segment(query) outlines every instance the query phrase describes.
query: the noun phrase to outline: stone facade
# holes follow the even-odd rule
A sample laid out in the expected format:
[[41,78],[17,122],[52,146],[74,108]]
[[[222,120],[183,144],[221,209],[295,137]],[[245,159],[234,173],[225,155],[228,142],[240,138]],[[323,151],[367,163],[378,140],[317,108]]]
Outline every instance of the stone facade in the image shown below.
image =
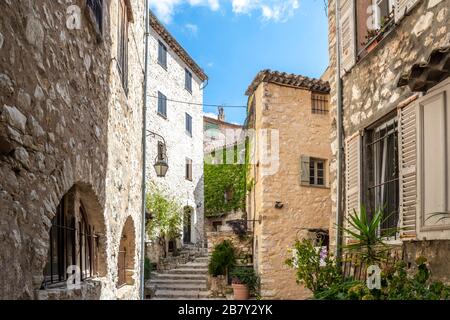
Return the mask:
[[[450,46],[449,1],[443,0],[411,1],[418,2],[416,6],[386,34],[374,49],[367,54],[359,56],[355,65],[342,75],[343,97],[343,129],[344,141],[370,126],[390,113],[395,112],[398,107],[407,104],[415,99],[414,94],[409,87],[399,87],[398,82],[401,75],[409,72],[414,64],[427,62],[433,50]],[[333,158],[331,162],[331,184],[333,199],[333,210],[331,225],[336,224],[336,178],[338,142],[337,138],[336,113],[337,98],[336,85],[336,33],[335,0],[331,0],[329,4],[329,38],[332,129],[332,144]],[[448,240],[424,242],[410,238],[403,239],[405,254],[408,261],[413,263],[415,258],[422,252],[430,261],[434,274],[444,278],[448,277]],[[332,240],[335,244],[335,231],[333,227]],[[344,160],[343,172],[348,169]],[[441,249],[447,254],[440,254]]]
[[[201,246],[205,238],[203,226],[204,222],[203,177],[203,83],[208,77],[202,72],[195,70],[201,70],[157,19],[152,14],[149,44],[149,75],[148,90],[149,102],[147,116],[148,130],[164,137],[169,168],[165,178],[157,178],[153,165],[157,156],[158,142],[162,139],[158,136],[148,136],[147,141],[147,181],[152,181],[168,194],[176,198],[183,207],[189,207],[193,213],[191,217],[191,242]],[[158,113],[158,91],[167,97],[167,115],[163,116]],[[167,66],[162,66],[158,61],[159,42],[163,43],[167,50]],[[185,89],[185,72],[187,68],[192,74],[192,93]],[[186,179],[186,159],[192,160],[192,180]],[[192,135],[186,131],[186,113],[192,117]],[[181,102],[191,102],[191,104]]]
[[[104,25],[100,28],[85,0],[65,1],[40,1],[39,6],[33,1],[15,1],[7,0],[0,3],[0,114],[0,204],[2,215],[0,226],[1,249],[0,254],[0,299],[139,299],[140,270],[142,143],[144,20],[143,1],[125,1],[130,19],[128,30],[128,95],[124,91],[117,67],[118,25],[119,0],[105,1],[101,12]],[[44,270],[48,259],[52,221],[65,194],[71,199],[69,209],[81,203],[85,211],[85,219],[94,227],[98,241],[98,270],[93,279],[82,282],[79,288],[68,290],[64,286],[40,291],[44,278]],[[136,270],[131,276],[133,284],[118,289],[118,264],[120,242],[124,235],[134,237],[128,248],[129,268]],[[132,235],[122,233],[126,220],[130,227]]]
[[[329,160],[331,156],[330,143],[328,138],[330,127],[328,113],[316,114],[312,113],[312,90],[301,82],[312,84],[328,98],[327,83],[317,80],[308,79],[300,76],[272,73],[266,73],[266,77],[274,80],[260,81],[248,92],[250,97],[249,104],[250,128],[255,130],[256,141],[251,148],[256,155],[247,180],[253,181],[253,187],[247,198],[247,210],[251,228],[254,232],[253,251],[255,267],[261,278],[261,297],[271,299],[304,299],[310,297],[310,292],[296,284],[295,272],[284,263],[291,255],[290,250],[297,239],[308,237],[310,231],[318,229],[328,231],[331,208],[328,168]],[[325,182],[323,186],[307,185],[309,178],[309,165],[306,169],[307,181],[303,181],[302,162],[305,156],[325,160]],[[270,145],[266,145],[261,134],[263,129],[269,129],[273,133],[278,132],[278,136],[272,135]],[[260,156],[262,147],[267,150],[263,153],[271,155],[271,163]],[[288,85],[289,78],[298,85]]]

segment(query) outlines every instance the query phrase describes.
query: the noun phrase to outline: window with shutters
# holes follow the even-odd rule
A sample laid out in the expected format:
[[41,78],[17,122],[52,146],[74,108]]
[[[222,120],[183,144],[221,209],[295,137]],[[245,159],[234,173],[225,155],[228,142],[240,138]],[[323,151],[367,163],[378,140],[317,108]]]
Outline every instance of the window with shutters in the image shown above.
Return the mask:
[[[379,210],[383,210],[384,214],[384,218],[379,231],[381,236],[391,237],[391,231],[395,228],[399,228],[399,166],[398,127],[397,116],[393,114],[391,119],[366,130],[364,137],[365,145],[365,149],[363,155],[363,184],[365,191],[363,195],[364,199],[364,203],[369,213],[373,213]],[[393,240],[399,236],[394,235]]]
[[185,69],[185,89],[190,93],[192,93],[192,73],[187,69]]
[[124,0],[119,0],[118,25],[118,55],[117,62],[122,85],[124,89],[126,94],[128,93],[128,22],[129,24],[127,6]]
[[158,41],[158,62],[163,68],[167,70],[167,47],[160,41]]
[[419,205],[417,207],[417,235],[419,239],[450,239],[450,159],[449,161],[450,150],[450,79],[443,84],[438,86],[423,97],[417,103],[418,129],[417,135],[418,145],[418,166],[417,177]]
[[167,118],[167,97],[163,94],[160,92],[158,92],[158,115],[162,116],[163,118]]
[[185,176],[186,180],[192,181],[193,179],[193,161],[191,159],[187,158],[186,159],[186,169]]
[[187,112],[185,115],[185,123],[186,131],[191,137],[192,135],[192,116],[190,116]]
[[327,161],[323,159],[315,158],[303,155],[300,160],[300,180],[301,185],[305,186],[320,187],[326,187],[326,173],[327,175],[326,165]]

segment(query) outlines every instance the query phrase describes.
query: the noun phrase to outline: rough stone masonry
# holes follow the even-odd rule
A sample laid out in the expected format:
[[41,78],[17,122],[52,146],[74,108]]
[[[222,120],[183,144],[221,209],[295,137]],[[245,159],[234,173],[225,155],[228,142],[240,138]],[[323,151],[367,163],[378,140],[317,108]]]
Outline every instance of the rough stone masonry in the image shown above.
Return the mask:
[[[118,21],[119,0],[104,1],[102,34],[97,33],[85,0],[60,0],[24,1],[5,0],[0,2],[0,204],[1,211],[0,224],[0,299],[41,299],[138,298],[141,222],[141,182],[142,158],[141,139],[143,96],[143,58],[144,10],[142,1],[123,1],[128,8],[129,18],[128,35],[128,93],[122,85],[117,65]],[[57,289],[40,290],[43,280],[43,272],[49,252],[49,233],[58,204],[69,190],[74,190],[86,209],[87,220],[95,220],[103,232],[99,234],[99,255],[103,264],[96,278],[84,282],[77,290]],[[129,253],[134,259],[133,284],[117,289],[119,245],[125,220],[132,223],[135,240]],[[81,29],[67,28],[68,8],[80,8]]]

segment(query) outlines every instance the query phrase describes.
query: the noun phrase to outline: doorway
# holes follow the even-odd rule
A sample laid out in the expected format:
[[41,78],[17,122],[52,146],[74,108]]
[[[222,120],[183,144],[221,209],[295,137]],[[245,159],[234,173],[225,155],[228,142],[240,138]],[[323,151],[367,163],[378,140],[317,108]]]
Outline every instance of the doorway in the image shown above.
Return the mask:
[[192,236],[191,238],[192,230],[192,219],[193,209],[190,207],[185,207],[184,210],[183,229],[183,243],[186,244],[191,244],[192,242]]

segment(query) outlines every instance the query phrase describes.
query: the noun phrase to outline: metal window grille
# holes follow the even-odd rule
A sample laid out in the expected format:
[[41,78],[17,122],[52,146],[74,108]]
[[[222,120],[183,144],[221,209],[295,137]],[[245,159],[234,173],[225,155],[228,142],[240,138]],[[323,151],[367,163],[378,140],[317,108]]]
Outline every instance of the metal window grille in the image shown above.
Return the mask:
[[367,158],[364,162],[368,167],[366,171],[368,175],[367,191],[369,212],[374,212],[380,209],[384,211],[384,219],[379,230],[380,235],[396,239],[398,235],[391,232],[394,229],[398,227],[399,219],[399,180],[398,145],[398,126],[397,119],[392,119],[373,130],[369,131],[369,141],[367,145]]
[[328,104],[329,106],[328,96],[323,94],[317,94],[313,93],[312,96],[312,113],[315,114],[320,114],[325,115],[323,114],[328,114],[329,110]]
[[100,33],[103,33],[103,0],[87,0],[87,6],[91,9],[97,24]]
[[80,206],[80,211],[81,219],[77,225],[74,216],[68,214],[66,206],[68,198],[64,197],[58,207],[56,214],[52,221],[52,226],[50,232],[50,244],[47,264],[44,270],[44,275],[43,288],[56,284],[62,283],[68,280],[68,275],[67,271],[69,266],[77,266],[80,268],[82,281],[95,275],[97,267],[97,256],[98,238],[95,234],[94,228],[87,223],[86,216],[83,208]]

